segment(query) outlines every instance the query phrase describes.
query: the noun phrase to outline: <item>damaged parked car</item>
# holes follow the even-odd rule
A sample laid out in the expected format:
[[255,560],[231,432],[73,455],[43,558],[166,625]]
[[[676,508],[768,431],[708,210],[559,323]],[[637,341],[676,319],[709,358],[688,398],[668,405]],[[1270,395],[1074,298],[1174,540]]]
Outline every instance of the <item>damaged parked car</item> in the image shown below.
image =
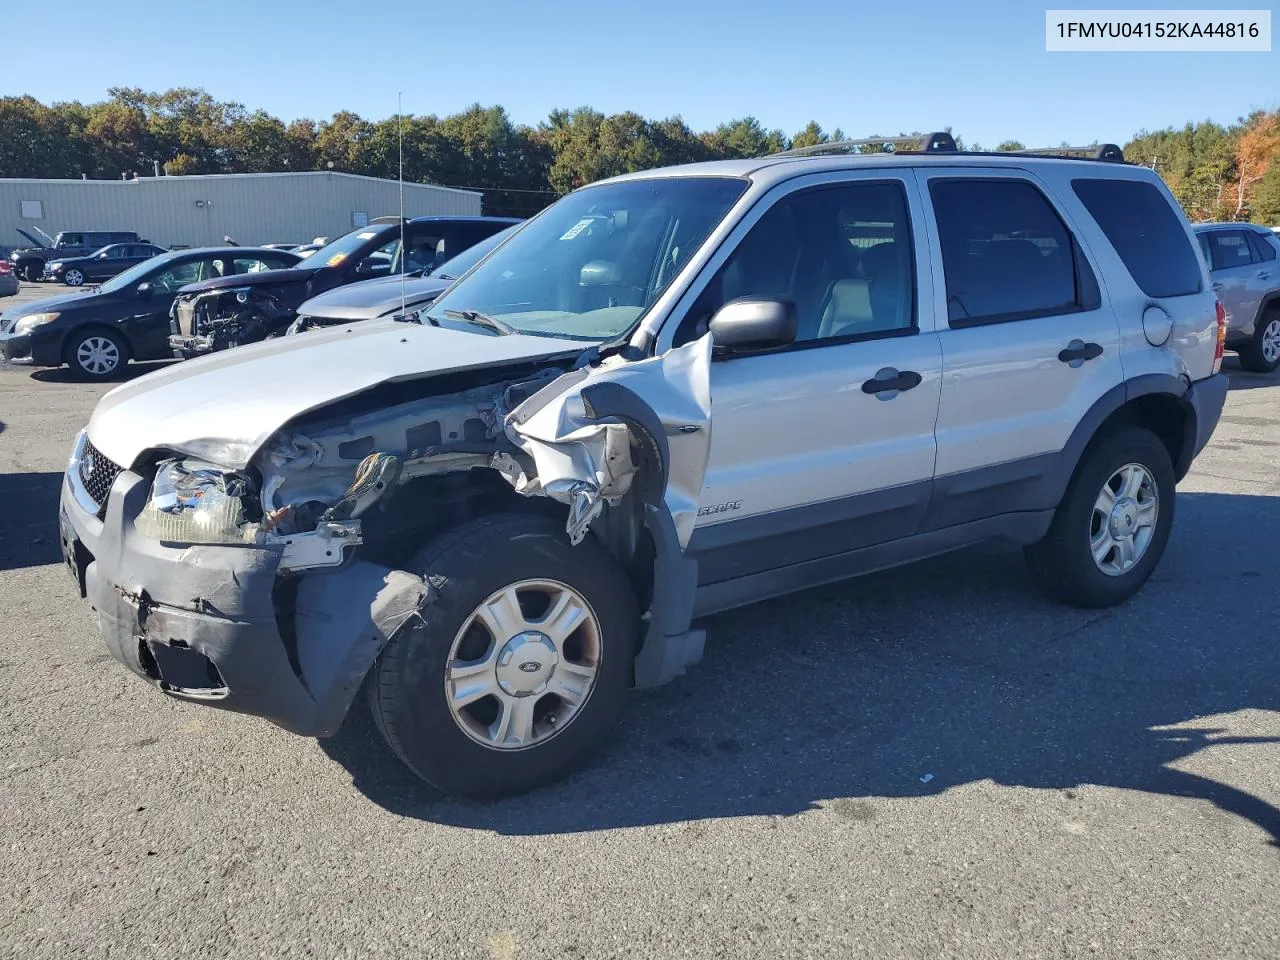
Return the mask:
[[329,290],[357,282],[436,267],[446,259],[518,221],[499,217],[425,217],[402,221],[400,217],[382,217],[300,258],[292,269],[236,279],[219,278],[189,287],[174,301],[171,317],[170,346],[175,356],[186,359],[283,335],[296,318],[300,304]]
[[1148,579],[1167,545],[1177,483],[1212,434],[1227,392],[1220,366],[1226,325],[1182,213],[1152,170],[1117,162],[959,153],[946,135],[933,135],[924,151],[807,157],[793,154],[634,173],[578,189],[539,214],[409,323],[372,319],[171,367],[107,393],[75,442],[61,494],[63,556],[116,659],[172,698],[260,716],[303,736],[331,736],[361,694],[391,750],[418,776],[446,791],[482,797],[516,792],[564,775],[604,741],[635,688],[667,683],[701,659],[699,616],[992,539],[1023,545],[1035,579],[1060,600],[1100,608],[1125,601]]
[[483,240],[430,271],[418,270],[411,273],[365,281],[333,290],[307,301],[300,306],[297,318],[286,332],[291,335],[331,326],[385,317],[396,317],[408,320],[417,320],[417,314],[518,229],[519,223]]
[[103,381],[121,376],[130,360],[172,359],[168,338],[170,306],[181,287],[210,278],[236,278],[290,266],[299,258],[289,252],[247,247],[184,249],[151,257],[121,272],[99,286],[32,301],[6,312],[0,320],[0,357],[16,362],[45,366],[67,365],[81,379]]

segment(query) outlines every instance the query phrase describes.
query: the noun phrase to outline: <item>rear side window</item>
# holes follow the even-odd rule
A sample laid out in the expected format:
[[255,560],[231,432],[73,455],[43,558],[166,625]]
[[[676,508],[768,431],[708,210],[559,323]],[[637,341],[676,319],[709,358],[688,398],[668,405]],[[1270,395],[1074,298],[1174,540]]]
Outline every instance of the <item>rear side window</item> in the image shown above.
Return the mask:
[[1276,251],[1272,242],[1266,237],[1257,233],[1249,232],[1247,236],[1250,244],[1253,248],[1254,262],[1264,262],[1276,259]]
[[1173,297],[1197,293],[1201,290],[1202,271],[1182,221],[1163,194],[1153,184],[1134,180],[1096,179],[1073,179],[1073,189],[1113,246],[1140,289],[1150,297]]
[[1037,187],[1026,181],[1011,179],[987,180],[934,180],[930,185],[942,252],[950,326],[959,327],[1074,312],[1096,306],[1096,283],[1066,226]]

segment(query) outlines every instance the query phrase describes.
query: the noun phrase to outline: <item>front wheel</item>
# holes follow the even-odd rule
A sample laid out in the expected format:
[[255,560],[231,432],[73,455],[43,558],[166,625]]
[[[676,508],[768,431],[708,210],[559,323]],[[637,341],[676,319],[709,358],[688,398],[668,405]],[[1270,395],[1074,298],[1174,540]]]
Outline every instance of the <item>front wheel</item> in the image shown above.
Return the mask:
[[369,677],[369,699],[375,721],[392,750],[418,776],[447,793],[486,798],[517,793],[561,777],[583,761],[604,741],[625,708],[639,620],[631,584],[609,554],[591,538],[571,546],[562,526],[540,517],[512,515],[482,518],[450,531],[419,554],[409,567],[432,584],[433,594],[419,621],[393,638],[379,657]]
[[72,370],[84,379],[95,380],[108,380],[120,374],[128,361],[128,348],[120,337],[110,331],[99,329],[91,329],[72,337],[66,351],[67,361]]
[[79,287],[83,285],[85,281],[85,277],[82,271],[73,268],[66,271],[64,275],[64,281],[66,285],[73,287]]
[[1170,532],[1174,515],[1175,479],[1169,452],[1154,432],[1130,425],[1094,442],[1068,487],[1045,539],[1025,549],[1030,570],[1043,589],[1063,602],[1085,607],[1107,607],[1126,601],[1146,582],[1163,554]]
[[1280,310],[1273,309],[1268,311],[1258,320],[1252,339],[1239,350],[1240,365],[1250,372],[1267,373],[1275,371],[1280,365]]

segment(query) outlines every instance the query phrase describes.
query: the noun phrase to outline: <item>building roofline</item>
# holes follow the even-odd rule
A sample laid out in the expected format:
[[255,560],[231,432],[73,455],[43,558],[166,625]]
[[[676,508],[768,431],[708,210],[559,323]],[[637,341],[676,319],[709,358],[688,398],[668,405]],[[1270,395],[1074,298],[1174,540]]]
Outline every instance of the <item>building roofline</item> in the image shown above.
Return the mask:
[[[201,174],[174,176],[141,176],[131,180],[64,178],[0,178],[0,184],[130,184],[157,183],[165,181],[215,181],[254,178],[308,177],[313,176],[336,177],[393,184],[398,184],[397,180],[330,170],[312,171],[283,171],[256,173]],[[405,187],[428,188],[432,190],[482,197],[483,191],[444,186],[436,184],[405,181]]]

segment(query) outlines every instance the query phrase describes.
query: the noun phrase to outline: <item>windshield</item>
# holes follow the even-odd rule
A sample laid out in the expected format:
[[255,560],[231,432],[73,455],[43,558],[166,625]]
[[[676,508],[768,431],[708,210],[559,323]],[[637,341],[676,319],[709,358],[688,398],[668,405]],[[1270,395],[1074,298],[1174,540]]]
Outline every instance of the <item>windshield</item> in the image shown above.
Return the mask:
[[464,274],[516,231],[521,224],[516,224],[480,241],[432,270],[427,276],[439,279],[456,279]]
[[632,328],[748,186],[746,180],[716,177],[682,177],[626,181],[587,187],[566,196],[518,231],[486,261],[434,303],[429,316],[436,321],[455,321],[458,315],[475,312],[497,319],[517,332],[589,340],[611,340]]
[[391,232],[384,226],[374,226],[356,230],[329,243],[307,256],[305,260],[298,264],[298,268],[319,269],[327,266],[334,267],[342,265],[368,245],[370,241],[385,235],[387,239],[391,239]]
[[159,255],[129,268],[103,283],[98,289],[104,292],[115,292],[126,288],[146,278],[150,274],[180,255],[176,253],[166,255]]

